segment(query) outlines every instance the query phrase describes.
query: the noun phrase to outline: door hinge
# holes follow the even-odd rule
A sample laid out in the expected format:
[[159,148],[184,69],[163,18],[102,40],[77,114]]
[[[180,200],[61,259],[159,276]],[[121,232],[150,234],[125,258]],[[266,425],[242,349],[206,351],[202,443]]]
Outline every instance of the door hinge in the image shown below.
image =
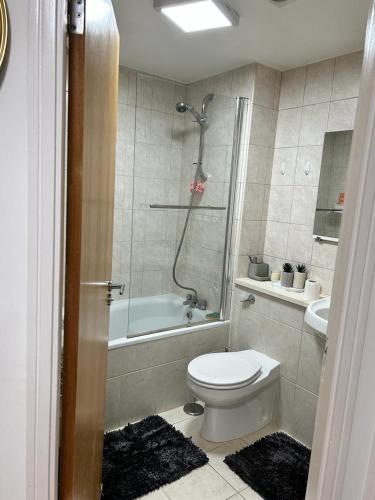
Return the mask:
[[68,29],[69,33],[74,34],[84,34],[85,18],[85,0],[69,0],[68,23]]

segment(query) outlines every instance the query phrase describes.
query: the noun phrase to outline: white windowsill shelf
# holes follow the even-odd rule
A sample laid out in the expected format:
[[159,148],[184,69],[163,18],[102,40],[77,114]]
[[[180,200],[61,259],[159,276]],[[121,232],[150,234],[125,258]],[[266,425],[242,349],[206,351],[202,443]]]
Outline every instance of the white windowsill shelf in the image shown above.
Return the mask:
[[[235,279],[235,284],[242,287],[252,290],[286,301],[300,306],[305,308],[314,301],[306,299],[304,292],[295,292],[284,289],[278,284],[278,285],[273,282],[269,281],[265,281],[263,282],[244,277]],[[321,298],[325,296],[322,294]]]

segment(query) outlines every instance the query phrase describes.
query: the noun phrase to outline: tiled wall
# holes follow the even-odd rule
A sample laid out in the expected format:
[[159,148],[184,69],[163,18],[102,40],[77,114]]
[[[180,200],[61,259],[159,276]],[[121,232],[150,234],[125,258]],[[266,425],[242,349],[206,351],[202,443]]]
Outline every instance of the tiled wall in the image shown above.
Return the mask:
[[[195,83],[187,86],[187,101],[200,110],[203,97],[210,93],[214,93],[214,100],[208,105],[208,121],[203,160],[203,169],[209,174],[204,193],[197,202],[204,205],[228,206],[229,181],[230,181],[236,98],[237,96],[246,97],[251,101],[254,90],[254,77],[257,65],[249,65]],[[220,306],[221,285],[226,221],[227,212],[203,212],[197,211],[192,214],[190,227],[179,267],[179,275],[185,283],[195,283],[201,297],[207,299],[209,308],[218,311]],[[183,165],[180,190],[180,203],[187,203],[189,199],[188,186],[196,168],[190,166],[197,160],[199,128],[193,124],[190,115],[185,116],[185,137],[183,151]],[[179,228],[181,232],[185,214],[181,213],[179,217]],[[245,129],[250,119],[249,113],[245,120]]]
[[191,395],[186,384],[187,366],[190,360],[199,355],[210,352],[223,351],[228,344],[228,326],[216,327],[181,335],[124,347],[108,351],[106,410],[106,429],[119,427],[129,422],[179,406],[191,400]]
[[[263,251],[271,177],[273,155],[280,87],[281,73],[259,64],[251,64],[195,83],[187,87],[187,100],[199,109],[204,95],[214,93],[214,101],[208,109],[209,122],[208,133],[212,124],[214,132],[209,136],[205,146],[204,167],[210,175],[206,185],[207,190],[200,200],[202,204],[227,205],[231,161],[233,134],[234,104],[233,99],[238,96],[247,98],[240,152],[237,191],[237,202],[234,216],[235,242],[233,246],[236,262],[236,273],[239,277],[246,272],[249,254],[263,255]],[[190,229],[179,270],[185,282],[196,283],[202,296],[208,299],[210,305],[219,305],[225,224],[226,213],[197,213],[193,214]],[[185,116],[185,137],[183,151],[183,167],[181,176],[180,203],[188,203],[188,192],[186,188],[194,172],[191,168],[192,161],[196,161],[198,142],[198,131],[196,125],[191,123],[191,117]],[[179,229],[184,220],[184,215],[180,214]]]
[[276,417],[281,428],[290,433],[310,447],[312,442],[324,347],[324,342],[304,322],[304,308],[256,292],[252,292],[255,297],[255,302],[252,306],[239,302],[248,295],[250,291],[236,287],[233,296],[233,308],[230,338],[230,348],[236,350],[253,348],[279,361],[281,365],[280,395],[276,411]]
[[269,194],[270,190],[271,172],[279,97],[281,73],[277,71],[259,64],[254,64],[247,68],[251,69],[251,86],[246,94],[249,99],[249,109],[248,122],[243,135],[240,159],[240,167],[237,191],[238,201],[235,216],[235,221],[238,239],[235,245],[236,263],[236,276],[246,276],[250,255],[262,255],[263,253]]
[[[228,190],[230,175],[235,109],[235,100],[218,93],[217,77],[187,86],[187,101],[200,111],[203,97],[208,94],[214,93],[214,99],[208,104],[206,113],[208,119],[205,129],[203,156],[203,171],[209,176],[204,185],[204,193],[194,195],[194,205],[228,207]],[[186,286],[192,286],[197,289],[199,298],[207,300],[208,309],[220,311],[221,284],[227,211],[194,210],[191,214],[188,228],[177,270],[177,278]],[[190,113],[185,113],[183,156],[183,164],[180,183],[180,203],[189,205],[190,200],[189,184],[194,179],[198,155],[200,128]],[[186,217],[186,211],[179,211],[178,239],[180,238]],[[181,294],[181,290],[176,289],[176,293]]]
[[[353,129],[359,86],[362,58],[363,53],[359,52],[284,72],[282,76],[271,184],[264,249],[265,260],[273,267],[280,267],[285,260],[293,262],[303,262],[310,266],[311,274],[321,282],[324,293],[331,293],[337,246],[327,243],[314,243],[312,237],[324,137],[326,132]],[[304,174],[306,164],[310,165],[310,175]]]
[[130,296],[137,297],[173,292],[171,272],[176,242],[177,213],[172,211],[150,210],[149,205],[153,203],[177,203],[182,161],[183,131],[184,118],[174,111],[175,102],[185,98],[185,86],[166,80],[142,74],[128,68],[120,67],[116,172],[113,259],[113,280],[129,283]]
[[[261,189],[264,193],[263,200],[261,233],[254,224],[248,225],[242,221],[241,238],[253,239],[254,246],[247,246],[242,256],[240,241],[237,275],[247,276],[247,253],[263,253],[265,261],[278,268],[287,260],[294,262],[304,262],[309,265],[313,275],[321,281],[324,293],[330,293],[333,279],[337,246],[331,244],[314,242],[312,237],[324,138],[326,131],[349,130],[353,128],[359,87],[362,53],[356,53],[282,73],[279,101],[277,94],[278,73],[269,72],[265,81],[259,80],[264,94],[268,88],[268,109],[258,108],[256,96],[257,83],[255,79],[253,111],[251,121],[247,176],[247,182],[254,182],[253,193],[246,189],[241,203],[243,212],[249,205],[251,218],[259,217],[261,203],[257,195],[259,188],[253,180],[257,180],[260,173]],[[233,350],[253,348],[273,357],[281,362],[280,398],[278,408],[280,426],[310,446],[312,441],[324,346],[324,342],[303,322],[304,308],[253,292],[256,297],[255,305],[241,305],[240,300],[248,295],[249,291],[235,287],[233,295],[230,337],[230,346]],[[269,124],[276,114],[277,118],[276,133]],[[261,127],[256,127],[258,114],[262,116]],[[252,155],[252,143],[256,145],[257,156]],[[273,105],[271,107],[271,89],[275,89]],[[305,164],[309,164],[310,174],[305,176]],[[268,145],[268,154],[263,150]]]

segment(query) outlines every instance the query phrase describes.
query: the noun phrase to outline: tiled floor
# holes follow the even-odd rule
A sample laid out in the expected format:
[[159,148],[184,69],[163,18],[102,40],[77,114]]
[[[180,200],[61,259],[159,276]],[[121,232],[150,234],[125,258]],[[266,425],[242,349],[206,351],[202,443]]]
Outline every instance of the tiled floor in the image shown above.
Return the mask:
[[275,427],[269,426],[256,433],[232,441],[221,443],[214,443],[206,441],[200,436],[199,431],[203,416],[197,417],[190,417],[184,413],[181,407],[159,414],[188,437],[192,437],[193,442],[207,453],[209,460],[208,464],[190,473],[177,481],[143,497],[143,500],[230,500],[261,500],[260,496],[255,492],[223,463],[224,457],[255,441],[265,435],[276,431]]

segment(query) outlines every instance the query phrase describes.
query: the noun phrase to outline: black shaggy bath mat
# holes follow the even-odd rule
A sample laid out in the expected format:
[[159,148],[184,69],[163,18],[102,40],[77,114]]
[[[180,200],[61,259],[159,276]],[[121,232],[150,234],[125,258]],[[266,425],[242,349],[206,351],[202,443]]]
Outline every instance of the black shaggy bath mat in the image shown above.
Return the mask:
[[205,465],[208,461],[206,454],[196,446],[193,442],[159,416],[150,416],[137,423],[127,425],[122,429],[107,433],[104,437],[103,464],[102,480],[103,484],[102,500],[131,500],[146,494],[178,479],[195,469]]
[[225,457],[224,462],[245,482],[265,500],[305,500],[310,458],[310,450],[284,433],[275,433],[265,437],[233,454]]

